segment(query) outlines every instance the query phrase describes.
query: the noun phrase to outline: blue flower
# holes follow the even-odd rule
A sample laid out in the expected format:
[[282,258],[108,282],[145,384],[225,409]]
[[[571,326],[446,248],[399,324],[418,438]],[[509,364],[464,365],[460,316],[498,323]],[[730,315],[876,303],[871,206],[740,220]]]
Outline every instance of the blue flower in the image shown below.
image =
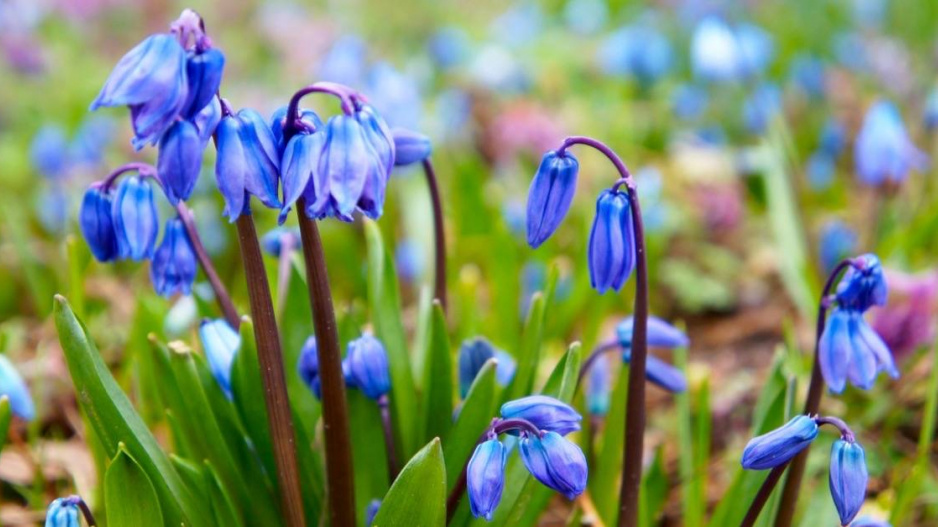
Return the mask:
[[412,282],[422,275],[425,267],[424,262],[424,251],[419,241],[412,239],[405,239],[400,242],[395,249],[394,257],[395,267],[399,276],[405,281]]
[[90,186],[84,195],[79,214],[79,227],[94,256],[98,261],[105,262],[111,261],[117,258],[119,253],[117,239],[114,227],[112,212],[112,198],[110,194],[103,191],[100,186]]
[[498,383],[503,386],[507,385],[513,377],[516,364],[513,358],[505,352],[494,347],[489,341],[482,337],[475,338],[464,341],[460,347],[458,358],[458,365],[460,396],[465,398],[473,381],[487,361],[493,359],[497,359],[496,374]]
[[358,209],[366,216],[372,219],[378,219],[383,213],[385,194],[387,183],[396,161],[395,141],[390,130],[382,117],[370,106],[364,105],[355,112],[355,117],[361,126],[364,140],[369,150],[369,164],[364,186],[357,204]]
[[814,190],[819,191],[828,189],[832,183],[834,174],[836,169],[836,162],[834,158],[824,150],[818,150],[809,157],[806,167],[806,173],[810,187]]
[[829,484],[832,498],[837,509],[842,526],[849,524],[857,514],[865,501],[868,474],[863,447],[855,442],[851,442],[839,439],[832,446],[830,463]]
[[610,75],[621,75],[634,78],[643,85],[651,85],[668,73],[673,62],[671,45],[665,36],[655,28],[642,24],[636,24],[619,29],[606,38],[598,50],[598,60],[603,71]]
[[748,131],[755,134],[763,133],[771,122],[782,110],[781,92],[777,85],[771,84],[762,84],[744,102],[743,112],[745,125]]
[[926,99],[924,114],[924,119],[925,127],[930,131],[934,131],[938,126],[938,87],[931,89]]
[[152,257],[156,243],[159,227],[159,219],[150,184],[141,177],[133,176],[121,180],[112,203],[112,212],[113,224],[118,246],[118,253],[121,258],[138,261]]
[[[662,319],[654,316],[649,316],[647,320],[647,344],[652,347],[669,348],[676,348],[687,347],[690,343],[689,339],[683,332]],[[631,348],[633,327],[634,327],[634,316],[629,316],[617,325],[616,330],[620,345],[624,348]]]
[[736,37],[741,55],[743,74],[750,77],[754,77],[764,73],[774,55],[774,43],[771,35],[760,27],[750,24],[741,24],[736,31]]
[[222,78],[225,61],[224,53],[215,48],[197,52],[190,52],[187,59],[186,67],[188,86],[188,96],[182,115],[186,118],[192,118],[208,105],[218,92]]
[[92,111],[103,106],[129,106],[135,135],[133,142],[135,148],[140,149],[147,143],[156,144],[163,132],[171,126],[186,104],[188,93],[186,71],[186,52],[175,36],[168,34],[151,35],[126,54],[114,68],[101,91],[90,107]]
[[579,165],[577,159],[567,151],[559,155],[556,151],[549,151],[543,157],[539,167],[530,185],[527,206],[527,242],[533,248],[538,247],[553,234],[568,212],[575,193]]
[[858,242],[858,235],[851,227],[838,220],[833,220],[824,224],[820,234],[818,251],[822,265],[826,273],[830,273],[840,261],[855,253]]
[[84,120],[75,134],[68,151],[68,161],[77,165],[96,166],[101,162],[104,151],[113,138],[115,131],[114,121],[101,115],[91,115]]
[[293,249],[301,248],[301,241],[299,229],[295,228],[278,227],[271,230],[261,237],[260,243],[263,250],[270,255],[279,258],[283,249],[284,243],[288,241]]
[[588,470],[585,457],[581,449],[576,445],[555,432],[546,432],[540,437],[524,434],[520,441],[520,451],[523,463],[530,473],[539,481],[546,486],[559,492],[569,499],[573,499],[584,491],[587,483]]
[[406,129],[396,128],[391,131],[395,147],[395,166],[405,166],[421,162],[428,158],[432,151],[432,145],[430,139],[425,135]]
[[839,157],[846,145],[847,139],[847,130],[843,123],[833,118],[829,118],[825,123],[822,129],[819,142],[819,148],[828,154],[833,158]]
[[884,306],[887,300],[888,290],[884,274],[878,258],[872,254],[865,254],[854,258],[854,264],[847,268],[837,287],[836,294],[836,299],[839,305],[845,308],[860,311],[865,311],[874,305]]
[[904,181],[911,169],[922,170],[927,164],[927,156],[915,147],[908,135],[897,109],[891,102],[880,100],[872,105],[866,115],[854,146],[854,155],[857,173],[861,182],[871,185],[880,185],[888,181],[897,183]]
[[495,358],[497,363],[496,366],[496,382],[503,387],[507,386],[512,380],[516,371],[517,364],[514,358],[506,352],[500,349],[496,349]]
[[465,31],[461,28],[454,26],[449,26],[438,30],[430,37],[428,44],[428,50],[431,58],[440,69],[449,69],[463,63],[469,55],[470,51],[470,46],[469,39]]
[[224,213],[233,223],[248,206],[247,196],[252,195],[256,197],[267,207],[277,208],[281,205],[277,195],[280,159],[273,133],[264,120],[255,110],[243,109],[236,114],[223,117],[216,130],[217,144],[216,177],[218,185],[226,204]]
[[35,416],[35,410],[32,398],[25,383],[20,375],[13,365],[5,355],[0,354],[0,396],[4,396],[9,397],[10,407],[13,414],[27,421],[31,421]]
[[318,68],[317,77],[323,81],[329,81],[357,88],[361,88],[363,84],[365,61],[367,51],[365,43],[358,36],[348,35],[337,40],[323,58]]
[[708,102],[708,96],[707,92],[698,86],[685,84],[678,86],[672,94],[671,101],[672,110],[679,119],[686,120],[692,120],[698,118],[706,109]]
[[80,499],[74,496],[73,497],[61,498],[55,499],[49,506],[46,512],[45,527],[81,527],[80,512],[78,504]]
[[366,520],[365,525],[370,526],[372,525],[377,514],[380,508],[381,500],[377,499],[372,499],[369,503],[366,510],[365,516]]
[[504,403],[500,410],[501,417],[505,419],[512,419],[519,418],[529,421],[540,430],[554,432],[564,435],[580,429],[581,415],[570,406],[552,397],[541,395],[532,395]]
[[203,142],[195,125],[185,120],[177,120],[160,139],[157,171],[164,184],[165,194],[170,203],[175,206],[181,200],[186,201],[194,190],[202,165]]
[[[306,213],[309,217],[319,219],[331,216],[350,222],[366,185],[376,170],[380,170],[377,159],[373,156],[366,141],[362,126],[353,116],[339,115],[330,118],[325,128],[325,141],[318,159],[317,176],[312,178],[314,185],[307,185],[306,195],[307,207]],[[316,184],[320,181],[324,182],[321,189]],[[309,191],[314,191],[314,195],[309,195]]]
[[492,515],[497,507],[501,498],[505,480],[505,465],[508,451],[502,443],[494,438],[482,442],[477,445],[466,469],[466,480],[471,512],[474,517],[483,518],[488,521],[492,521]]
[[[651,354],[646,355],[646,356],[646,379],[666,390],[673,393],[681,393],[687,390],[687,383],[686,378],[683,372]],[[631,350],[626,348],[623,352],[623,361],[628,364],[631,362]]]
[[348,386],[358,388],[369,398],[376,400],[390,391],[391,386],[388,357],[383,344],[376,338],[370,335],[365,335],[349,343],[345,360],[343,362],[343,369],[346,373],[346,382]]
[[702,20],[697,26],[692,37],[691,58],[694,73],[698,78],[708,81],[731,81],[739,79],[743,74],[743,55],[738,42],[731,28],[721,19],[714,17],[709,17]]
[[818,436],[818,426],[814,419],[800,414],[783,426],[768,433],[751,439],[744,450],[742,460],[743,469],[760,470],[774,468],[783,464],[791,459],[809,445]]
[[30,160],[33,166],[39,173],[48,178],[55,179],[64,175],[67,163],[68,143],[64,130],[59,125],[44,125],[35,135],[30,146],[29,153]]
[[629,199],[626,193],[615,190],[605,190],[599,196],[596,207],[596,214],[589,239],[588,260],[591,286],[602,294],[610,288],[618,292],[631,275],[636,263],[634,229]]
[[304,383],[315,395],[317,398],[321,399],[321,382],[319,376],[318,353],[317,342],[315,336],[309,336],[305,342],[301,350],[297,366],[298,372]]
[[825,64],[818,58],[810,55],[800,54],[793,59],[789,69],[789,77],[793,83],[801,89],[804,93],[810,97],[819,98],[824,95],[826,75]]
[[[278,146],[278,150],[282,157],[286,144],[284,141],[283,131],[286,124],[286,115],[289,107],[285,105],[278,108],[272,115],[270,121],[270,126],[276,142]],[[299,116],[299,120],[302,126],[298,133],[305,134],[313,133],[318,130],[322,129],[324,125],[318,114],[312,110],[301,108],[298,110]]]
[[608,413],[610,405],[610,373],[608,367],[608,361],[605,354],[599,356],[590,369],[589,380],[586,393],[587,407],[590,414],[596,416],[603,416]]
[[224,319],[209,320],[205,319],[200,326],[199,334],[208,363],[211,372],[228,398],[232,399],[231,373],[232,365],[241,343],[239,334]]
[[202,151],[215,132],[222,117],[222,109],[220,100],[216,97],[189,121],[195,126],[202,143]]
[[167,221],[162,242],[153,255],[150,271],[151,280],[157,293],[162,296],[169,297],[175,294],[190,294],[197,272],[197,262],[196,255],[182,220],[177,217]]
[[872,387],[879,372],[885,371],[893,378],[898,378],[899,374],[890,351],[882,339],[868,324],[859,311],[837,307],[832,310],[827,320],[818,345],[818,358],[823,376],[830,390],[835,393],[842,393],[848,379],[853,385],[865,390]]
[[322,151],[326,141],[326,132],[302,133],[295,134],[284,147],[281,165],[282,172],[283,202],[278,221],[281,225],[285,222],[291,208],[300,197],[304,197],[306,201],[307,211],[316,211],[324,209],[328,204],[329,196],[327,174],[320,169],[320,161],[322,157]]

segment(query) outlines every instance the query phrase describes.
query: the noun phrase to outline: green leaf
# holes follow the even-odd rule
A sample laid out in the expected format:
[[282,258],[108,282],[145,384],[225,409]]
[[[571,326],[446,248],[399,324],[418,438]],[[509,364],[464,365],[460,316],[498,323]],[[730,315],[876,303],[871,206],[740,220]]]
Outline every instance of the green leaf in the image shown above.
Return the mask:
[[490,359],[483,366],[472,383],[454,424],[443,446],[448,475],[447,488],[452,489],[482,434],[489,425],[496,412],[496,359]]
[[389,487],[386,449],[379,410],[375,401],[368,398],[359,390],[347,390],[350,433],[352,440],[352,458],[353,462],[356,505],[360,522],[364,520],[362,513],[372,499],[379,499],[385,495]]
[[9,397],[3,394],[0,398],[0,452],[2,452],[4,446],[9,432],[9,428],[12,418],[12,414]]
[[209,525],[211,520],[204,516],[204,511],[191,497],[167,457],[117,384],[64,297],[56,296],[54,304],[55,322],[70,374],[78,396],[78,401],[106,451],[115,452],[121,442],[150,479],[160,502],[162,512],[167,526],[176,527],[182,524],[191,525]]
[[[692,399],[698,402],[698,420],[709,422],[709,408],[703,405],[707,388],[705,383],[703,388],[692,393],[694,388],[674,395],[678,415],[677,422],[677,430],[682,502],[683,522],[688,527],[702,527],[706,509],[706,499],[704,492],[706,476],[706,464],[701,465],[699,459],[706,459],[709,444],[708,437],[695,436],[695,430],[702,430],[703,426],[699,426],[695,429],[695,425]],[[687,375],[687,348],[679,348],[674,351],[675,365]]]
[[650,527],[656,524],[655,520],[660,516],[666,502],[669,488],[668,476],[664,466],[663,452],[662,448],[657,448],[652,464],[642,476],[640,500],[641,505],[639,511],[640,515],[639,524],[643,527]]
[[105,509],[107,513],[108,524],[112,527],[161,527],[164,522],[159,500],[152,484],[147,475],[121,443],[115,456],[105,474]]
[[375,527],[389,527],[406,525],[416,527],[443,527],[446,523],[446,498],[447,494],[446,473],[440,440],[435,438],[410,459],[382,501],[380,508],[373,523]]
[[283,345],[283,353],[286,366],[286,378],[291,407],[300,418],[306,430],[314,430],[321,414],[321,406],[318,400],[296,372],[296,366],[305,341],[312,333],[311,321],[312,315],[305,277],[294,264],[290,269],[289,279],[290,281],[282,314],[279,319]]
[[517,366],[515,376],[503,395],[503,402],[523,397],[532,393],[539,360],[546,314],[546,306],[550,302],[556,283],[558,275],[556,268],[552,268],[550,273],[545,291],[536,293],[532,297],[527,320],[523,329],[521,350],[517,358]]
[[376,335],[383,343],[388,353],[392,389],[390,396],[392,417],[398,442],[398,451],[409,457],[416,450],[416,421],[417,401],[407,344],[401,314],[401,305],[397,277],[392,260],[385,248],[380,230],[374,221],[364,220],[365,231],[368,248],[368,293]]
[[603,429],[601,442],[597,447],[597,460],[595,469],[590,475],[589,488],[598,514],[606,525],[615,525],[618,514],[618,502],[620,483],[620,475],[623,457],[624,432],[627,400],[628,376],[629,370],[626,364],[618,372],[618,378],[611,394],[611,403]]
[[426,367],[424,371],[423,412],[424,416],[422,439],[428,441],[436,436],[445,442],[446,436],[452,426],[453,404],[453,375],[452,354],[448,337],[445,315],[439,302],[434,301]]

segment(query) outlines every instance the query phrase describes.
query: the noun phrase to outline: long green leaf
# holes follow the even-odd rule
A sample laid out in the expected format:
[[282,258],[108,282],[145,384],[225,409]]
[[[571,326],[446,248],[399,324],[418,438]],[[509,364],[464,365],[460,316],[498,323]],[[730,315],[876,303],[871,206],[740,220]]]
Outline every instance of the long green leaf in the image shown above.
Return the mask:
[[153,485],[147,475],[121,443],[115,456],[105,474],[105,508],[109,525],[113,527],[161,527],[164,521],[160,503]]
[[[692,398],[696,399],[700,396],[691,389],[675,395],[675,402],[678,415],[677,426],[679,461],[679,468],[681,483],[683,522],[686,527],[701,527],[705,511],[705,498],[702,494],[702,482],[706,477],[706,473],[698,473],[696,462],[698,455],[698,446],[695,442],[692,406]],[[675,365],[687,374],[687,348],[680,348],[674,351]]]
[[623,457],[624,431],[627,401],[628,373],[628,366],[624,365],[619,371],[618,378],[612,392],[610,408],[605,420],[601,442],[596,449],[598,453],[596,467],[590,476],[589,487],[597,512],[605,525],[614,525],[618,514],[618,499],[620,483],[620,475]]
[[540,359],[540,353],[546,316],[546,307],[550,302],[557,279],[557,270],[552,267],[545,291],[534,294],[531,301],[527,320],[523,329],[521,349],[517,357],[517,366],[516,373],[512,381],[504,393],[503,401],[516,399],[532,393],[538,364]]
[[453,402],[453,374],[452,355],[447,330],[445,315],[439,302],[434,301],[426,366],[424,372],[423,410],[424,417],[422,439],[428,441],[434,437],[438,437],[445,442],[446,436],[452,426]]
[[9,397],[3,394],[0,398],[0,452],[2,452],[4,446],[9,432],[9,428],[12,418],[12,414]]
[[664,466],[663,450],[659,447],[656,451],[651,465],[642,477],[640,495],[639,525],[643,527],[650,527],[656,524],[655,520],[659,517],[666,502],[669,486],[668,476]]
[[417,527],[443,527],[446,523],[446,497],[447,493],[446,470],[440,440],[435,438],[410,459],[390,489],[382,502],[373,524],[376,527],[412,526]]
[[482,434],[486,429],[495,415],[496,409],[496,361],[492,359],[485,363],[473,382],[463,403],[452,429],[443,445],[448,477],[447,488],[452,489]]
[[[379,411],[375,401],[368,398],[358,390],[349,390],[347,394],[348,402],[353,465],[355,476],[355,488],[356,510],[363,512],[371,500],[381,498],[389,489],[389,478],[387,468],[387,457]],[[360,523],[364,520],[362,512],[358,514]]]

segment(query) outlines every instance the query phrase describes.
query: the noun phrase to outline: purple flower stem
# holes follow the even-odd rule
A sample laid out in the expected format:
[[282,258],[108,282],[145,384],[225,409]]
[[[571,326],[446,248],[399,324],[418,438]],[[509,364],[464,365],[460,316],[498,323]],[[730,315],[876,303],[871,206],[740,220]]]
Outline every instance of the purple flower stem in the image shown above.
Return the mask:
[[396,454],[391,418],[389,408],[389,396],[386,394],[380,397],[377,402],[380,413],[387,454],[387,466],[389,479],[389,483],[393,484],[399,473],[399,466]]
[[445,231],[441,199],[438,182],[432,162],[428,156],[422,163],[430,195],[433,210],[435,257],[434,270],[435,274],[434,285],[434,296],[440,302],[445,313],[447,306],[446,269],[446,252]]
[[96,527],[97,524],[92,512],[84,500],[78,495],[68,496],[64,501],[78,507],[86,521],[88,527]]
[[284,132],[284,138],[290,138],[298,131],[297,122],[299,118],[299,102],[305,96],[312,93],[323,93],[333,95],[340,99],[342,111],[347,115],[351,115],[354,108],[354,104],[352,100],[353,91],[349,88],[339,84],[328,82],[318,82],[300,89],[291,97],[287,111]]
[[843,440],[849,443],[855,443],[856,441],[855,435],[850,427],[842,420],[836,417],[830,416],[819,416],[814,419],[819,426],[824,425],[831,425],[838,429]]

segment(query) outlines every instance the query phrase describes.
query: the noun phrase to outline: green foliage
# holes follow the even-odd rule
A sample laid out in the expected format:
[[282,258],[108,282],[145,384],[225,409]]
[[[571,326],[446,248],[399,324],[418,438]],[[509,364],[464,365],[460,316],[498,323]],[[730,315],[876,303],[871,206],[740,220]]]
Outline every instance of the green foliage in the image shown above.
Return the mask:
[[386,526],[409,525],[416,527],[443,527],[446,523],[446,470],[440,439],[434,439],[413,456],[403,469],[383,500],[373,524],[376,527]]
[[112,460],[105,475],[105,502],[109,525],[116,527],[161,527],[164,522],[159,500],[150,479],[129,453],[121,442],[116,455]]

